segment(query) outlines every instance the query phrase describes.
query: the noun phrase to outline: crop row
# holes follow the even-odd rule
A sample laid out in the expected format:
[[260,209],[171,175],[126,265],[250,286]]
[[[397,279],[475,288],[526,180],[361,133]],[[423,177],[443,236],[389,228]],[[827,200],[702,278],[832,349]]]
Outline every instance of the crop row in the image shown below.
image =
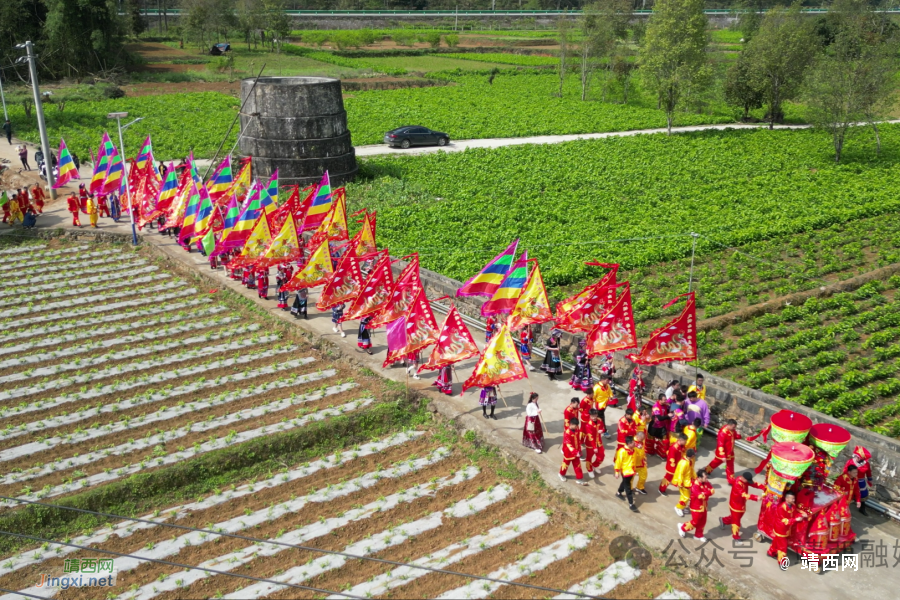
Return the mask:
[[879,432],[897,436],[900,431],[895,421],[884,422],[900,413],[896,400],[900,394],[900,359],[900,298],[894,295],[899,280],[893,278],[888,283],[871,282],[850,293],[843,293],[824,298],[811,297],[801,305],[794,305],[721,330],[702,333],[699,340],[700,363],[703,368],[733,378],[739,382],[789,399],[860,426],[868,426]]

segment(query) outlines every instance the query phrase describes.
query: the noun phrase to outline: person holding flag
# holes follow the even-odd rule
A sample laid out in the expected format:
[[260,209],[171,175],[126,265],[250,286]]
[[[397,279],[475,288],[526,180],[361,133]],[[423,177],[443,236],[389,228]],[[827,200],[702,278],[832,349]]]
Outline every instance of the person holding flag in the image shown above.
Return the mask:
[[531,364],[533,336],[531,325],[529,324],[524,326],[524,327],[520,333],[519,346],[520,355],[528,370],[533,372],[535,369]]
[[533,391],[529,397],[528,403],[526,406],[526,416],[522,442],[524,447],[534,450],[539,454],[543,452],[543,431],[541,423],[541,410],[538,404],[539,395]]
[[370,355],[372,355],[372,344],[371,337],[368,326],[373,319],[372,315],[361,318],[359,325],[357,343],[358,347]]
[[[481,389],[479,399],[479,403],[483,410],[483,417],[497,420],[494,413],[497,400],[497,389],[493,386],[486,386]],[[490,413],[488,416],[487,409],[490,405]]]

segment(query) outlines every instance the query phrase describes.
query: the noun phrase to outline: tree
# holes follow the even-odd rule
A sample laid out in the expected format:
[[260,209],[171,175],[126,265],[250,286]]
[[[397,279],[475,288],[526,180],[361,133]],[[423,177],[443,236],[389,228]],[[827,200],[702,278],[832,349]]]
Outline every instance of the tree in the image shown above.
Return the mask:
[[671,134],[675,111],[686,90],[699,85],[707,79],[710,72],[706,58],[707,36],[706,32],[707,20],[703,12],[704,0],[659,0],[648,22],[639,62],[647,87],[656,93],[659,104],[666,112],[668,133]]
[[783,120],[783,102],[795,98],[799,92],[807,69],[815,55],[818,44],[811,25],[801,14],[799,3],[789,8],[775,8],[766,13],[755,36],[751,39],[743,53],[748,66],[749,84],[762,92],[767,111],[767,118],[770,129]]
[[560,45],[559,55],[560,59],[559,74],[559,90],[558,95],[561,99],[563,95],[563,89],[567,65],[567,57],[569,53],[569,46],[571,35],[571,23],[566,12],[557,21],[559,43]]
[[850,0],[836,3],[830,23],[831,42],[817,58],[809,75],[805,90],[810,122],[831,134],[836,162],[840,162],[845,143],[855,124],[866,121],[873,129],[876,142],[876,152],[880,154],[880,137],[877,126],[877,119],[892,107],[896,90],[895,77],[898,51],[897,36],[862,2]]
[[761,89],[752,83],[749,66],[743,52],[736,62],[731,65],[726,72],[726,77],[724,83],[724,94],[726,102],[730,105],[738,107],[743,111],[741,121],[748,121],[750,110],[762,107],[763,103],[763,95]]
[[606,101],[606,81],[614,63],[612,59],[618,40],[626,38],[628,21],[631,15],[631,0],[599,0],[591,4],[585,5],[580,23],[582,38],[579,48],[582,94],[582,100],[586,100],[588,91],[593,73],[600,64],[606,63],[607,76],[604,81],[603,100]]
[[123,29],[115,0],[44,0],[47,10],[40,50],[42,68],[54,76],[80,76],[113,68],[118,62],[122,45]]

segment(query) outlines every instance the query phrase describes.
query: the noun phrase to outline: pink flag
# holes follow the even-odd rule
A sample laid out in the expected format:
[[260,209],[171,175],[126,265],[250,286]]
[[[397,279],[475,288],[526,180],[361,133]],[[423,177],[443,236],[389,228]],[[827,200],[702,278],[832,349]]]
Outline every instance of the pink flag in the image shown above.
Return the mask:
[[406,326],[406,317],[401,317],[386,325],[386,334],[389,354],[392,351],[401,349],[407,345]]

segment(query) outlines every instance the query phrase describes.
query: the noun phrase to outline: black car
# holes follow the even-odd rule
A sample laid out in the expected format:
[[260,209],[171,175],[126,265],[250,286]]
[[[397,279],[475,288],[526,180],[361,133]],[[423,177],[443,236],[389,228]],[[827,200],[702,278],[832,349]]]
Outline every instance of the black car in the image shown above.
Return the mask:
[[384,142],[392,147],[400,147],[405,149],[415,145],[433,145],[444,146],[448,144],[450,140],[449,136],[445,133],[432,130],[419,126],[405,126],[387,132],[384,137]]

